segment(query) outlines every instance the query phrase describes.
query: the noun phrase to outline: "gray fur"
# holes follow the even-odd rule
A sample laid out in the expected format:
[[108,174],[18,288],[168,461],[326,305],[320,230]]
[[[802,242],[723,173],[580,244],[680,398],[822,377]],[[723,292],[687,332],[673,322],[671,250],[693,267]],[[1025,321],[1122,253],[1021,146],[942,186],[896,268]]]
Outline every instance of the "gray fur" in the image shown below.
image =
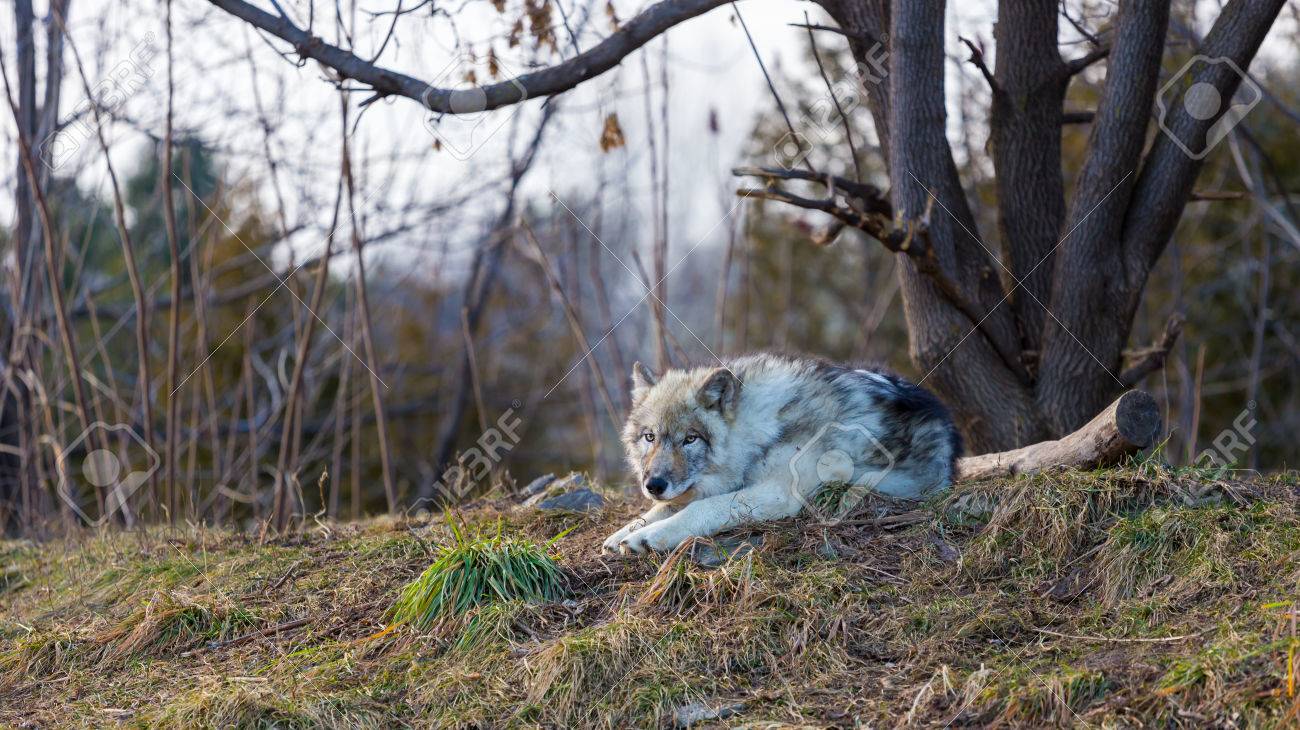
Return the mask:
[[[643,492],[654,504],[650,511],[609,537],[604,548],[629,552],[671,548],[689,537],[710,535],[736,525],[794,515],[829,481],[843,481],[856,491],[874,490],[902,498],[921,498],[949,486],[961,443],[947,410],[933,395],[897,376],[874,369],[842,366],[819,360],[758,353],[730,360],[717,367],[669,371],[656,378],[637,363],[633,373],[633,407],[622,435],[630,464]],[[661,492],[654,495],[645,488],[649,483]]]

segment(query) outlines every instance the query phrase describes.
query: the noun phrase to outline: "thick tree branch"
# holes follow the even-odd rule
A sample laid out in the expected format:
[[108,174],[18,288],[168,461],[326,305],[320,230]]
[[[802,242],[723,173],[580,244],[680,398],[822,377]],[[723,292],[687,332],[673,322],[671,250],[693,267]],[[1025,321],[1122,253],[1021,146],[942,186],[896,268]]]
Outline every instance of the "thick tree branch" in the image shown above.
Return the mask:
[[[762,177],[768,185],[763,189],[743,188],[737,191],[738,196],[772,200],[805,209],[823,212],[833,216],[841,224],[858,229],[879,241],[885,248],[895,253],[906,254],[920,272],[928,277],[947,301],[967,318],[969,325],[977,328],[986,339],[990,334],[982,327],[989,314],[981,310],[963,294],[961,287],[948,275],[940,265],[930,238],[928,223],[932,211],[928,207],[921,221],[898,221],[892,217],[892,207],[878,188],[829,175],[774,168],[744,167],[732,169],[734,175]],[[784,179],[807,181],[823,184],[828,190],[826,198],[815,199],[793,194],[776,187],[776,181]],[[844,205],[837,200],[838,191],[851,195],[857,200]],[[829,241],[817,241],[821,246]],[[990,338],[990,345],[997,345]]]
[[334,70],[343,78],[355,80],[371,86],[379,96],[403,96],[417,101],[434,112],[454,114],[490,110],[565,91],[618,65],[623,58],[674,26],[732,0],[661,0],[634,17],[607,38],[586,51],[559,64],[505,81],[476,88],[472,94],[434,87],[423,81],[366,61],[349,51],[330,44],[294,24],[286,17],[269,13],[243,0],[208,0],[216,7],[292,45],[296,54],[316,61]]
[[1125,286],[1120,237],[1150,121],[1150,111],[1156,91],[1167,28],[1169,4],[1126,0],[1121,3],[1108,61],[1105,85],[1090,134],[1088,152],[1077,179],[1053,273],[1054,285],[1048,307],[1054,316],[1045,320],[1037,399],[1058,435],[1076,429],[1112,398],[1121,383],[1117,381],[1122,351],[1127,341],[1136,300]]
[[[1140,289],[1173,233],[1200,169],[1202,155],[1189,155],[1183,148],[1198,152],[1209,142],[1207,135],[1232,107],[1232,103],[1224,103],[1218,113],[1206,119],[1196,119],[1180,104],[1168,107],[1138,179],[1123,230],[1124,250],[1128,265],[1130,285]],[[1233,0],[1224,10],[1197,50],[1198,55],[1213,59],[1230,58],[1237,70],[1224,63],[1202,64],[1189,68],[1189,78],[1174,81],[1190,84],[1208,83],[1217,90],[1221,99],[1231,101],[1243,80],[1237,69],[1246,71],[1281,9],[1285,0]]]

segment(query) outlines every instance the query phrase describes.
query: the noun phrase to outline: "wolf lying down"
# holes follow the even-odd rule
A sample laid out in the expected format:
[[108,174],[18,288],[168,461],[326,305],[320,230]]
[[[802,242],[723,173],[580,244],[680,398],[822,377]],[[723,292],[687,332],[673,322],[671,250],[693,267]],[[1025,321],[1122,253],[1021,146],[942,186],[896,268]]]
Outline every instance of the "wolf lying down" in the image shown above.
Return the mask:
[[960,438],[945,407],[929,392],[892,374],[770,354],[756,354],[725,362],[723,367],[668,371],[657,378],[638,363],[633,367],[632,409],[622,435],[627,455],[642,490],[654,506],[605,540],[605,552],[635,553],[671,550],[690,537],[705,537],[744,524],[792,517],[805,507],[820,513],[816,496],[823,486],[836,483],[847,487],[840,505],[870,490],[901,498],[921,498],[949,486],[961,447]]

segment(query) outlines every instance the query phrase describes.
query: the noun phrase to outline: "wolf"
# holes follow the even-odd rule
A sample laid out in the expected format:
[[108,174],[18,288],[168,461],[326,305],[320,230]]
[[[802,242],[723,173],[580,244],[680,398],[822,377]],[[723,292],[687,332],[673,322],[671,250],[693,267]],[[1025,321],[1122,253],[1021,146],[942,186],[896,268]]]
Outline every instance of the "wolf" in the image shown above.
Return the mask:
[[670,370],[657,377],[638,362],[632,368],[631,410],[622,434],[627,460],[651,508],[603,541],[603,552],[624,554],[671,550],[691,537],[706,537],[737,526],[795,516],[803,509],[823,511],[816,498],[822,487],[835,483],[848,487],[839,503],[870,490],[899,498],[920,499],[949,486],[961,448],[960,436],[946,408],[934,395],[894,374],[873,368],[844,366],[817,359],[760,353],[720,362],[720,367]]

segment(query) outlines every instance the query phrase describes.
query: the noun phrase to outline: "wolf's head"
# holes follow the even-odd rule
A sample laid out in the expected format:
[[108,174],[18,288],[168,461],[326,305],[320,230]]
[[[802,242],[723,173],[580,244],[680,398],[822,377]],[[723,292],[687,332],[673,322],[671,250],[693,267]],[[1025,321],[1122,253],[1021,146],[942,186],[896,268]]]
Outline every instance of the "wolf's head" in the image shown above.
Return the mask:
[[657,379],[638,362],[632,370],[632,409],[623,432],[623,440],[627,456],[644,494],[650,499],[663,502],[689,500],[696,496],[692,491],[700,477],[711,472],[723,452],[734,419],[741,388],[741,381],[728,369],[669,370]]

